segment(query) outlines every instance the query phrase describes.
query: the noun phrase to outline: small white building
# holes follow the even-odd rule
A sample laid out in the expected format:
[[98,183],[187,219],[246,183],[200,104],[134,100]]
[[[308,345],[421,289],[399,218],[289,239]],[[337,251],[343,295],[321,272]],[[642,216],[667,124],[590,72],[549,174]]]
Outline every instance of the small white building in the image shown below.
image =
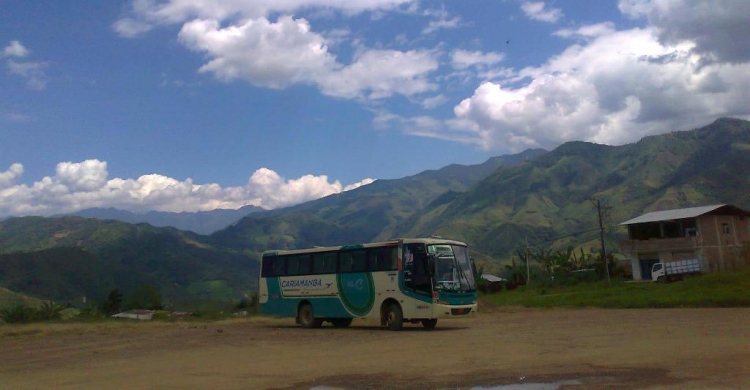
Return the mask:
[[154,310],[131,310],[122,312],[111,316],[114,318],[121,318],[141,320],[151,320],[155,312]]

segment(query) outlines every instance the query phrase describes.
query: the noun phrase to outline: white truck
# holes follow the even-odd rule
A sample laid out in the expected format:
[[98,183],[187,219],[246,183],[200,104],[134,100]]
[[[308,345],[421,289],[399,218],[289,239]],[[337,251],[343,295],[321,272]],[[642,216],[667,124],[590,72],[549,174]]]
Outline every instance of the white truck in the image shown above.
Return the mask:
[[707,272],[707,264],[705,259],[697,258],[684,260],[677,260],[666,262],[661,262],[653,264],[651,272],[652,281],[664,282],[683,279],[688,276],[699,275]]

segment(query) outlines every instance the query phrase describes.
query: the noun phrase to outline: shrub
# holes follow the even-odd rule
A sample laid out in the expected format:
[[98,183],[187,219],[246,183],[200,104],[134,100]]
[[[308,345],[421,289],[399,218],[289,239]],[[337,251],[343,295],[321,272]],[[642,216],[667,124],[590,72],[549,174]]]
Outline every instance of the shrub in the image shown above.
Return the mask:
[[41,306],[36,313],[36,317],[40,320],[55,320],[61,318],[61,313],[66,307],[53,301],[44,301]]
[[0,317],[7,323],[26,323],[31,322],[35,320],[37,315],[37,311],[30,307],[21,304],[13,307],[9,309],[0,310]]

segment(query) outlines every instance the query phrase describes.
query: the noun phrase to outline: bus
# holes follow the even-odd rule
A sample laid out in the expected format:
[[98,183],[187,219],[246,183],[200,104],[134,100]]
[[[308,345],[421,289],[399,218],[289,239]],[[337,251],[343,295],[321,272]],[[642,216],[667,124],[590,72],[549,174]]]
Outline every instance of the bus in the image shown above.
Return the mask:
[[406,238],[381,242],[335,247],[320,247],[298,250],[274,250],[263,252],[259,280],[258,304],[262,314],[293,318],[305,328],[317,328],[327,321],[335,327],[348,327],[354,319],[379,319],[381,326],[400,331],[404,323],[421,323],[424,328],[433,329],[440,318],[460,318],[477,312],[477,290],[474,276],[475,268],[465,243],[438,238]]

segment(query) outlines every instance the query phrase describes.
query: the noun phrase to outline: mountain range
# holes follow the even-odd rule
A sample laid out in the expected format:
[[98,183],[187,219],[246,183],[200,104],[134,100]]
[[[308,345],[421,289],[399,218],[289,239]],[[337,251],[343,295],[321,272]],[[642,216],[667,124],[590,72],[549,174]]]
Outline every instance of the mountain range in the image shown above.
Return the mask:
[[[624,233],[616,224],[648,211],[722,203],[728,203],[744,208],[750,208],[750,121],[722,118],[705,127],[644,138],[636,143],[619,146],[607,146],[584,142],[568,142],[549,152],[537,149],[510,156],[495,157],[482,164],[470,166],[453,165],[396,180],[378,180],[369,185],[288,208],[273,210],[253,210],[228,226],[207,236],[173,228],[76,217],[51,218],[25,217],[0,221],[0,287],[47,297],[54,292],[31,286],[50,282],[29,282],[30,274],[21,272],[22,267],[44,269],[45,281],[57,275],[66,281],[55,288],[67,295],[82,294],[80,290],[105,291],[113,286],[129,289],[148,283],[175,297],[237,297],[252,291],[257,273],[257,259],[263,250],[351,244],[399,237],[436,235],[468,242],[478,262],[493,263],[510,259],[515,250],[529,244],[550,247],[592,247],[597,238],[597,213],[590,199],[597,199],[607,206],[607,250],[617,251],[617,243]],[[76,274],[99,280],[102,286],[86,286],[64,272],[52,251],[64,251],[69,264],[80,266]]]
[[200,234],[209,234],[222,229],[250,214],[265,209],[249,205],[236,209],[218,209],[209,211],[189,212],[173,212],[151,211],[144,213],[138,213],[112,208],[89,208],[67,215],[106,220],[114,220],[136,224],[145,223],[158,227],[171,227]]
[[550,152],[535,150],[486,162],[482,168],[453,166],[397,180],[379,181],[356,190],[283,209],[254,213],[230,227],[211,235],[217,241],[232,247],[243,245],[254,250],[271,247],[288,248],[382,240],[388,238],[438,235],[466,241],[471,245],[476,258],[485,261],[507,259],[527,242],[536,245],[563,247],[591,246],[597,240],[598,214],[590,199],[598,199],[607,206],[608,246],[615,250],[625,231],[617,228],[618,223],[648,211],[730,202],[739,207],[750,207],[750,121],[722,118],[703,128],[647,137],[636,143],[619,146],[608,146],[585,142],[568,142]]

